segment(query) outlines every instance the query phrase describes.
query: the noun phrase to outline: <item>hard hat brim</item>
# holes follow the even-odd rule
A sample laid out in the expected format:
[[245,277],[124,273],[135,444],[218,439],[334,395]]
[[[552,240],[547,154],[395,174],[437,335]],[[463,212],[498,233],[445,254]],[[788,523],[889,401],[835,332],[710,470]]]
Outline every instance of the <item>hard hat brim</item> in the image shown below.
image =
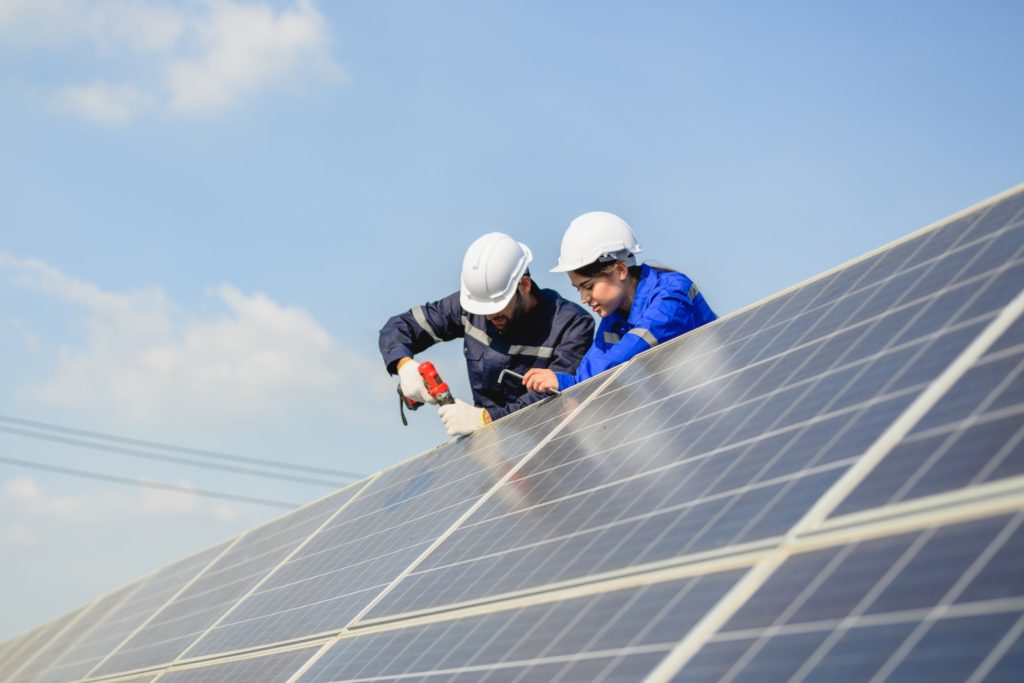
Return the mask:
[[518,287],[513,287],[508,295],[500,300],[492,302],[482,302],[471,298],[465,288],[460,288],[460,304],[464,310],[472,314],[481,315],[491,315],[499,312],[507,306],[514,296]]

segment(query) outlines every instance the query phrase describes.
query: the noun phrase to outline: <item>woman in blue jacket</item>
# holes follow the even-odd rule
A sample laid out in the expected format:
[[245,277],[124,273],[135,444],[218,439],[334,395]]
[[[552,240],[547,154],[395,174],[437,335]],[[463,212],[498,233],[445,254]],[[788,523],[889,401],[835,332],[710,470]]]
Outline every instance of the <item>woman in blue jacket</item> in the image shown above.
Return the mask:
[[616,215],[605,212],[589,212],[578,217],[571,223],[563,237],[559,262],[552,272],[567,272],[572,285],[579,291],[581,301],[601,317],[594,342],[574,374],[558,373],[547,369],[535,368],[525,373],[524,384],[532,391],[563,390],[626,361],[640,353],[717,318],[694,283],[685,275],[671,270],[636,264],[636,255],[642,250],[629,224]]

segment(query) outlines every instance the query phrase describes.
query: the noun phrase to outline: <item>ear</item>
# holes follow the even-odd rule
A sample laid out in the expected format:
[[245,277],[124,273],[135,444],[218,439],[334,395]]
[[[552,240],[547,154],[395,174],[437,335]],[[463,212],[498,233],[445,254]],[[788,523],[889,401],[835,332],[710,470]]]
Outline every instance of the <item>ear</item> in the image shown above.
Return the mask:
[[531,277],[527,275],[523,275],[518,284],[518,288],[521,293],[525,295],[529,293],[531,289],[532,281]]
[[629,271],[627,266],[623,260],[617,260],[613,268],[612,272],[614,275],[614,279],[620,281],[624,281],[627,279]]

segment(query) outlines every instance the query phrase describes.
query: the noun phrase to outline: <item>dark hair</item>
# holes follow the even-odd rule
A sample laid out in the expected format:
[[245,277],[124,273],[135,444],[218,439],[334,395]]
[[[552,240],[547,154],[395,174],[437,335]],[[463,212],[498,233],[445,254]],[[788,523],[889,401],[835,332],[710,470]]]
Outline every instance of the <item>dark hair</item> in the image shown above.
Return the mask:
[[[572,271],[582,277],[590,278],[609,271],[615,264],[618,260],[603,261],[599,260]],[[639,280],[641,273],[641,266],[638,265],[628,266],[628,273],[632,279]]]

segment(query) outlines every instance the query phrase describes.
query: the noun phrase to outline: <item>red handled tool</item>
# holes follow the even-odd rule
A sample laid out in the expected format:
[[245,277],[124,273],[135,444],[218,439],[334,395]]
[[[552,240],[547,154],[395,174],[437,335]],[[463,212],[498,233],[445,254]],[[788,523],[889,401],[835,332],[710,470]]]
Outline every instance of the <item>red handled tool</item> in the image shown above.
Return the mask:
[[[448,386],[441,378],[433,364],[427,360],[418,365],[418,370],[430,395],[441,405],[453,404],[455,400]],[[405,409],[415,411],[423,404],[405,396],[401,390],[400,384],[397,390],[400,398],[400,414],[404,426],[408,424],[405,414]]]

